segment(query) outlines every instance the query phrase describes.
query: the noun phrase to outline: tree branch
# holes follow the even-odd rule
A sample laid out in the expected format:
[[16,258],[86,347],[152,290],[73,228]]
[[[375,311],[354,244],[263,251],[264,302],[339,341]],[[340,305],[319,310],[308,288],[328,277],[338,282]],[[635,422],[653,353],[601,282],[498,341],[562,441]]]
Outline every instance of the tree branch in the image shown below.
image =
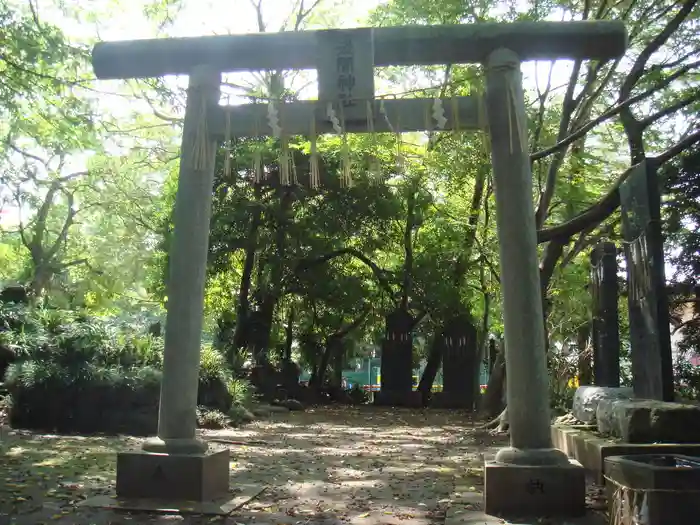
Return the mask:
[[311,6],[308,9],[304,10],[304,0],[300,0],[299,6],[294,27],[294,30],[297,31],[301,28],[302,23],[304,22],[306,18],[323,0],[315,0]]
[[[635,164],[623,172],[609,191],[602,199],[572,219],[558,226],[537,230],[538,243],[543,243],[559,238],[567,239],[593,224],[598,224],[607,218],[616,210],[620,203],[619,188],[640,164]],[[655,157],[651,157],[645,160],[656,170],[665,163],[700,141],[700,129]]]
[[[566,152],[566,147],[561,147],[556,153],[549,166],[544,189],[541,193],[537,209],[535,214],[537,228],[542,227],[546,219],[555,189],[557,176],[564,159]],[[574,99],[574,92],[578,82],[582,61],[576,60],[573,68],[562,105],[562,112],[557,139],[559,143],[570,133],[569,128],[571,122],[571,118],[576,107],[576,102]]]
[[34,0],[28,0],[29,7],[32,15],[32,17],[36,25],[41,30],[41,26],[38,14],[38,10],[37,6],[34,5]]
[[262,33],[266,31],[266,27],[263,16],[262,11],[262,0],[260,0],[257,2],[254,0],[250,0],[251,5],[252,5],[256,12],[256,18],[258,27],[258,31]]
[[650,159],[653,164],[657,168],[683,152],[694,145],[700,142],[700,130],[699,130],[689,135],[677,143],[660,154]]
[[76,214],[77,213],[73,207],[74,201],[73,193],[67,193],[68,207],[68,212],[67,214],[60,232],[50,249],[46,252],[45,260],[51,260],[58,252],[61,246],[65,241],[67,237],[68,231],[73,224],[73,220]]
[[[549,71],[546,86],[543,92],[540,89],[539,83],[537,80],[537,73],[535,76],[536,86],[539,102],[539,106],[536,121],[536,125],[532,141],[532,148],[536,150],[539,145],[540,136],[543,130],[544,117],[546,106],[546,101],[551,91],[553,71],[554,63],[549,63]],[[538,62],[535,62],[535,68],[537,68]]]
[[359,316],[351,323],[345,327],[341,328],[331,335],[329,339],[332,338],[342,339],[344,337],[349,333],[357,328],[364,322],[371,311],[372,310],[371,306],[367,306]]
[[637,58],[622,85],[620,92],[620,98],[627,98],[636,84],[643,75],[649,58],[665,44],[671,36],[680,26],[692,11],[698,2],[698,0],[685,0],[681,8],[676,14],[656,36],[650,41]]
[[57,272],[59,272],[65,269],[70,267],[84,264],[88,266],[89,266],[87,258],[82,258],[80,259],[74,260],[69,262],[60,264],[57,268]]
[[294,273],[298,273],[313,266],[325,263],[340,256],[349,255],[359,260],[369,267],[382,288],[387,292],[394,303],[397,303],[395,295],[385,276],[387,272],[380,267],[361,252],[351,248],[344,248],[329,253],[315,259],[302,261],[297,264]]
[[26,158],[31,159],[41,164],[48,170],[49,161],[42,158],[37,155],[28,152],[20,148],[13,143],[8,137],[6,140],[6,145],[12,150]]
[[639,125],[644,129],[652,125],[657,121],[678,111],[700,100],[700,90],[699,90],[689,96],[681,99],[675,103],[639,121]]
[[567,147],[574,142],[582,137],[592,129],[604,122],[619,114],[621,110],[631,105],[641,101],[656,93],[660,90],[666,87],[672,82],[692,69],[696,67],[700,66],[700,60],[681,68],[654,86],[637,95],[633,96],[609,109],[595,119],[578,129],[569,136],[546,149],[533,153],[530,157],[531,161],[539,160],[552,154],[563,148]]

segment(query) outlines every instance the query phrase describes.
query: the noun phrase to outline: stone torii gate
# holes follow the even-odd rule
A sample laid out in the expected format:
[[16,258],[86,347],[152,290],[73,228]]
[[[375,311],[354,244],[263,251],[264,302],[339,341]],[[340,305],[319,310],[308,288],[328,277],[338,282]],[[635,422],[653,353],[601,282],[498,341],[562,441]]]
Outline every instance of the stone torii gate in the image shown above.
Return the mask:
[[[142,451],[118,454],[117,496],[127,498],[170,498],[202,501],[226,497],[228,486],[228,452],[211,452],[195,436],[199,356],[216,142],[229,132],[232,136],[251,135],[254,121],[265,120],[266,105],[249,105],[226,109],[219,105],[221,72],[260,70],[317,69],[319,74],[319,100],[280,105],[277,111],[287,134],[307,134],[312,121],[318,134],[338,129],[328,116],[328,104],[343,111],[345,132],[386,131],[380,113],[400,115],[401,131],[426,130],[425,109],[436,103],[431,100],[394,100],[379,108],[374,99],[373,68],[386,66],[482,63],[486,72],[486,126],[490,134],[503,292],[509,414],[512,444],[486,465],[486,511],[490,513],[513,512],[524,514],[578,513],[584,506],[583,471],[570,465],[564,453],[552,448],[547,374],[530,165],[520,67],[521,61],[567,59],[609,60],[626,51],[626,30],[621,23],[596,21],[401,27],[215,36],[102,43],[95,46],[92,65],[99,79],[147,78],[168,75],[190,75],[182,142],[179,183],[174,212],[174,233],[170,256],[169,294],[158,437],[147,441]],[[441,118],[440,129],[478,129],[478,97],[463,97],[456,102],[450,118]],[[269,128],[257,134],[274,134]]]

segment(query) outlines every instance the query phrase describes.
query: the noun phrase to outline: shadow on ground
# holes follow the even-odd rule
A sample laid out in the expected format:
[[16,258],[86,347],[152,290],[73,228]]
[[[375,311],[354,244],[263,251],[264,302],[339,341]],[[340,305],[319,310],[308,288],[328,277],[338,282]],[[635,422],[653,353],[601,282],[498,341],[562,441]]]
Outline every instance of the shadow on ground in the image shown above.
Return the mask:
[[56,523],[76,525],[104,525],[116,523],[209,523],[289,525],[307,525],[349,523],[356,525],[416,525],[442,522],[456,476],[469,475],[478,491],[484,454],[492,454],[505,440],[474,431],[471,420],[457,412],[426,410],[417,411],[368,407],[333,407],[281,414],[238,430],[204,431],[202,437],[231,447],[231,487],[256,483],[269,487],[260,496],[226,518],[117,512],[76,507],[82,500],[97,495],[114,493],[116,451],[140,446],[141,439],[122,437],[86,437],[41,435],[19,432],[4,436],[0,450],[0,524],[35,525],[42,523]]

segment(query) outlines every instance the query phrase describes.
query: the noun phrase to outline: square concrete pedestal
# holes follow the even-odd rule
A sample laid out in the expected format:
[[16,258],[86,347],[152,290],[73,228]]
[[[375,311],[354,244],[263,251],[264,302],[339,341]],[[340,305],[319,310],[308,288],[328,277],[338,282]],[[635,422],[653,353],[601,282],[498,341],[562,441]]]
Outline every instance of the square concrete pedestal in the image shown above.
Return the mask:
[[485,464],[484,511],[489,515],[520,518],[577,517],[585,514],[585,470],[578,462],[572,461],[567,465],[551,466],[529,466],[505,464],[487,460]]
[[197,455],[176,455],[135,451],[119,453],[117,459],[117,479],[116,488],[117,498],[173,500],[200,502],[209,501],[227,497],[229,488],[229,450],[220,450]]

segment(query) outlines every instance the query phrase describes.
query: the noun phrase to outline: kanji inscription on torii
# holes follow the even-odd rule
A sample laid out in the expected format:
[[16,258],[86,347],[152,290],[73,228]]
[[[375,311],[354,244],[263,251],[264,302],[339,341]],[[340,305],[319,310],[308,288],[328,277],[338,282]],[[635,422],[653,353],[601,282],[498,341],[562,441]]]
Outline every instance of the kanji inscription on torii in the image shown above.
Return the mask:
[[318,55],[317,62],[318,84],[318,100],[329,102],[339,102],[343,108],[345,120],[364,119],[366,115],[354,116],[353,109],[359,106],[359,101],[370,100],[374,98],[374,64],[373,31],[369,29],[357,30],[331,30],[325,31],[318,35]]
[[[189,74],[190,85],[183,129],[179,183],[173,220],[163,378],[161,388],[158,438],[147,441],[143,449],[165,455],[183,479],[172,476],[174,492],[197,462],[199,472],[206,472],[185,499],[203,499],[203,487],[228,493],[228,457],[211,466],[206,444],[195,438],[198,374],[209,227],[217,140],[226,135],[243,136],[252,134],[256,123],[273,114],[267,129],[256,129],[256,135],[279,135],[281,125],[288,135],[315,132],[356,132],[389,131],[392,114],[401,118],[400,131],[427,130],[437,123],[440,129],[480,129],[478,103],[474,96],[452,100],[453,110],[430,121],[426,117],[432,104],[439,108],[450,101],[418,99],[374,100],[373,67],[481,63],[486,77],[486,123],[490,137],[500,261],[506,354],[508,411],[512,444],[496,455],[496,467],[537,466],[544,477],[549,467],[559,469],[558,483],[548,483],[554,495],[543,497],[550,508],[537,508],[548,515],[548,510],[571,511],[556,501],[555,490],[575,492],[572,500],[583,509],[584,495],[583,471],[576,470],[576,484],[569,484],[567,455],[552,448],[547,369],[530,162],[520,64],[527,60],[588,59],[603,61],[620,57],[628,46],[624,24],[610,21],[586,21],[403,27],[236,35],[100,43],[93,50],[93,67],[98,78],[138,78]],[[319,100],[272,105],[254,104],[224,109],[219,105],[221,72],[288,69],[319,69]],[[513,476],[495,476],[494,464],[486,463],[485,510],[498,512],[506,500],[487,497],[522,489]],[[119,479],[137,479],[146,459],[118,463],[117,492],[127,491]]]

